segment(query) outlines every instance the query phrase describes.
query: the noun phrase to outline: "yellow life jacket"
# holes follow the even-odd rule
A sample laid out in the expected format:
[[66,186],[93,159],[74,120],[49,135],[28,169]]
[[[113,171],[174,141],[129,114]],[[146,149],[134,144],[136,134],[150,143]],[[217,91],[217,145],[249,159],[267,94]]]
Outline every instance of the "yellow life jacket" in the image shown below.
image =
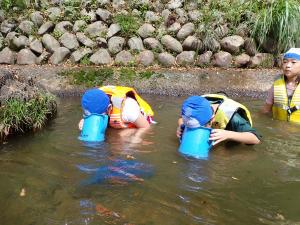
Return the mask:
[[273,118],[276,119],[286,121],[290,121],[298,123],[300,123],[300,85],[297,86],[296,90],[295,90],[291,100],[289,104],[288,98],[284,76],[280,76],[279,78],[275,80],[274,85],[274,103],[272,109],[273,114]]
[[214,118],[213,128],[225,129],[235,112],[236,112],[249,122],[252,127],[252,122],[251,115],[248,109],[243,105],[223,95],[217,94],[208,94],[202,96],[204,97],[212,103],[217,102],[219,105]]
[[134,89],[129,87],[115,86],[104,86],[99,88],[99,89],[103,91],[108,95],[110,96],[110,99],[112,103],[112,110],[110,114],[110,118],[109,123],[110,126],[116,128],[131,128],[135,127],[135,125],[131,123],[127,123],[122,120],[122,111],[126,97],[130,97],[136,100],[140,107],[141,112],[147,119],[149,123],[152,122],[152,118],[154,114],[149,104],[138,95]]

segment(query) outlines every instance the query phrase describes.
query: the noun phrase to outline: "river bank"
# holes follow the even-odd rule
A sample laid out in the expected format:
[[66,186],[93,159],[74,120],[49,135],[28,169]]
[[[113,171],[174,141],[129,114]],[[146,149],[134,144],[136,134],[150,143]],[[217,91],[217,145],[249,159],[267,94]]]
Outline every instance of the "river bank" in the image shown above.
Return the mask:
[[[148,67],[146,68],[127,68],[133,71],[150,71],[160,75],[141,79],[120,79],[114,76],[103,81],[103,85],[125,85],[134,87],[139,93],[143,93],[161,95],[170,95],[177,96],[208,93],[223,91],[232,97],[250,97],[260,99],[264,98],[274,79],[280,72],[279,68],[273,69],[239,69],[231,68],[227,69],[219,68],[175,68],[163,69],[156,67]],[[80,95],[86,88],[85,86],[72,84],[69,77],[60,75],[67,72],[74,71],[89,69],[103,69],[103,67],[86,67],[70,66],[66,65],[62,66],[55,66],[45,65],[41,66],[33,65],[24,66],[12,65],[1,65],[0,69],[12,71],[19,76],[29,79],[34,79],[37,84],[54,94],[58,96],[65,96]],[[121,69],[117,67],[108,67],[116,73]]]

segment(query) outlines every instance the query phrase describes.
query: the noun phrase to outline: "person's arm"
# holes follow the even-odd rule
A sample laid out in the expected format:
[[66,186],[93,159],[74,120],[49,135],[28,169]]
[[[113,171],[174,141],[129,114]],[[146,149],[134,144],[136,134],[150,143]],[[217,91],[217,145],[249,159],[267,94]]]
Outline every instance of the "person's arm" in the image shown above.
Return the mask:
[[259,144],[260,142],[260,141],[256,135],[250,132],[238,132],[226,130],[218,129],[213,129],[211,133],[210,140],[214,141],[213,144],[214,145],[215,145],[223,141],[228,140],[234,141],[246,144]]
[[80,131],[81,131],[83,127],[83,123],[84,121],[85,120],[81,119],[78,124],[78,127]]
[[182,133],[182,127],[181,127],[183,123],[183,119],[181,118],[179,118],[178,121],[178,126],[176,130],[176,135],[179,139],[181,137]]
[[270,114],[272,112],[272,108],[274,101],[274,86],[272,86],[268,91],[267,97],[265,103],[261,109],[260,112],[264,114]]
[[146,118],[140,113],[138,117],[133,123],[137,128],[146,128],[150,127],[150,125]]

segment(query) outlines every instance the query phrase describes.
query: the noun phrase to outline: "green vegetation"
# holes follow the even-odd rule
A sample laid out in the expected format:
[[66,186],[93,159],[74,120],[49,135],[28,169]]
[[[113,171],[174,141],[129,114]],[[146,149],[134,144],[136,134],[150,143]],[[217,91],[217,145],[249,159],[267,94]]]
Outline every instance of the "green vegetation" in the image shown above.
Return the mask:
[[26,8],[26,1],[24,0],[3,0],[1,1],[0,2],[0,7],[1,5],[0,9],[1,8],[5,10],[8,10],[14,7],[18,7],[18,8],[22,9]]
[[15,99],[10,99],[6,101],[4,105],[0,109],[0,139],[2,139],[9,134],[14,133],[23,132],[27,130],[34,130],[42,128],[47,120],[56,114],[56,104],[54,96],[46,94],[38,96],[35,98],[25,102],[21,100]]
[[73,84],[80,85],[84,85],[88,87],[92,87],[101,86],[105,80],[113,76],[114,72],[111,68],[99,68],[101,69],[94,68],[90,68],[88,69],[84,69],[77,71],[69,71],[61,73],[61,75],[70,77]]
[[119,14],[115,16],[114,21],[114,22],[119,24],[121,28],[121,35],[125,37],[130,37],[134,36],[139,28],[140,24],[139,19],[131,15],[129,15]]
[[300,33],[300,2],[297,0],[273,0],[268,4],[264,3],[257,13],[256,20],[253,30],[253,35],[258,41],[262,45],[268,38],[272,38],[275,42],[276,48],[274,53],[280,53],[285,51],[289,48],[295,46],[296,42],[299,41]]

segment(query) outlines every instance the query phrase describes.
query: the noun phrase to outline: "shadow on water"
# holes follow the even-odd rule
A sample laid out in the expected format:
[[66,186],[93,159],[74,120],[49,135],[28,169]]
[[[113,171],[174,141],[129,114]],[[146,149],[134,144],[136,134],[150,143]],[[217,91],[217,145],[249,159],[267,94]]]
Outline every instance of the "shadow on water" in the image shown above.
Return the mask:
[[60,100],[58,117],[44,130],[36,133],[17,137],[1,147],[0,156],[0,217],[1,225],[53,224],[57,225],[74,224],[218,224],[246,225],[259,224],[300,224],[299,206],[300,168],[299,151],[300,139],[299,126],[270,119],[257,113],[263,102],[246,99],[240,99],[252,112],[254,125],[263,136],[262,144],[255,146],[237,145],[229,147],[225,145],[218,146],[211,151],[208,160],[197,160],[184,157],[178,153],[178,142],[175,136],[177,122],[183,98],[152,96],[145,96],[156,112],[155,118],[157,122],[144,136],[141,143],[137,144],[130,141],[131,134],[116,130],[108,130],[106,142],[98,145],[88,146],[78,140],[77,124],[81,116],[80,102],[78,98]]

